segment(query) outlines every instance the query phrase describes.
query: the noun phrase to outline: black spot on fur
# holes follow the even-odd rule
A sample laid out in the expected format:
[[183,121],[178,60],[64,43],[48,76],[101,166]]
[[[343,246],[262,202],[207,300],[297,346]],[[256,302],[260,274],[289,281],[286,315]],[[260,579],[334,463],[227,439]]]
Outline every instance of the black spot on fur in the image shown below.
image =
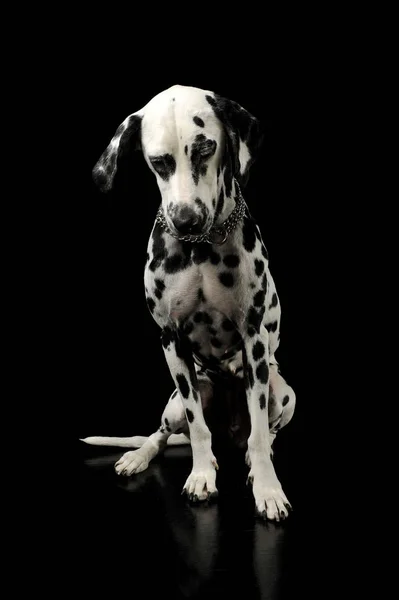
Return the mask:
[[222,329],[225,331],[233,331],[235,328],[234,324],[229,319],[225,318],[222,323]]
[[248,335],[253,336],[255,332],[259,331],[262,319],[262,315],[254,308],[256,307],[251,307],[248,312],[247,323],[248,321]]
[[254,381],[253,369],[251,364],[248,364],[246,368],[246,386],[248,389],[248,386],[253,387],[255,382]]
[[206,243],[195,244],[192,254],[192,259],[195,264],[200,264],[209,260],[212,264],[216,265],[220,262],[220,258],[219,254],[213,251],[211,245]]
[[209,139],[203,134],[198,134],[195,139],[192,145],[191,152],[192,174],[195,184],[197,185],[199,181],[199,176],[206,173],[205,162],[207,160],[215,153],[217,145],[215,141]]
[[262,393],[259,398],[259,402],[261,410],[266,408],[266,398],[264,393]]
[[224,264],[228,267],[230,268],[234,268],[238,266],[240,262],[238,255],[232,254],[228,255],[226,255],[223,260]]
[[273,293],[270,305],[269,304],[269,308],[276,307],[278,303],[278,298],[276,293]]
[[256,286],[256,284],[252,282],[250,284],[251,289],[254,289]]
[[189,397],[189,385],[186,378],[184,374],[178,374],[177,373],[176,378],[181,395],[186,399]]
[[163,233],[161,227],[157,225],[154,229],[152,237],[153,242],[152,247],[152,251],[153,257],[149,266],[150,271],[154,271],[160,266],[167,255]]
[[266,360],[262,360],[260,364],[258,366],[256,370],[256,375],[258,379],[261,383],[265,384],[268,382],[269,374],[269,370],[268,366],[265,361]]
[[223,272],[219,274],[219,279],[222,284],[223,285],[227,287],[233,287],[234,283],[234,278],[232,274],[228,272]]
[[171,176],[175,173],[176,169],[176,162],[174,158],[171,154],[163,154],[165,155],[154,157],[149,157],[150,162],[155,170],[164,181],[168,181]]
[[198,265],[208,260],[209,257],[210,245],[203,243],[201,244],[197,244],[193,247],[192,258],[193,262]]
[[167,418],[165,418],[164,420],[165,422],[165,424],[168,428],[169,426],[169,422]]
[[[214,265],[217,265],[220,261],[220,255],[216,252],[211,249],[209,255],[211,263]],[[209,247],[211,248],[211,246]]]
[[165,349],[169,347],[170,343],[174,340],[174,334],[172,330],[169,326],[167,326],[163,328],[161,336],[162,342],[162,344]]
[[212,346],[216,348],[221,348],[222,346],[222,345],[221,341],[216,338],[211,338],[211,340],[210,341]]
[[289,396],[287,395],[285,395],[282,401],[282,405],[283,407],[287,405],[289,401]]
[[262,280],[262,288],[265,292],[266,294],[267,288],[267,279],[266,274],[264,274]]
[[253,302],[254,300],[254,306],[259,307],[263,306],[265,299],[265,291],[263,290],[259,290],[254,296]]
[[265,348],[262,342],[258,340],[254,345],[252,351],[253,358],[256,362],[257,361],[264,356],[265,350]]
[[278,324],[277,320],[272,322],[266,325],[266,329],[270,332],[276,332]]
[[210,326],[207,329],[210,334],[214,336],[218,335],[217,334],[217,330],[214,327]]
[[203,316],[204,314],[201,310],[194,315],[194,321],[195,323],[199,323],[203,321]]
[[200,171],[201,176],[205,176],[207,172],[208,166],[208,164],[207,166],[206,164],[201,166]]
[[216,201],[214,197],[212,200],[212,206],[214,209],[216,205]]
[[257,276],[260,277],[262,274],[264,270],[264,266],[265,266],[263,261],[258,259],[255,259],[255,271]]
[[185,145],[184,150],[184,151],[187,156],[188,151],[188,147],[189,146]]
[[186,415],[189,422],[190,423],[192,423],[194,419],[194,417],[193,413],[190,409],[186,409]]
[[159,300],[162,298],[163,290],[165,289],[165,285],[163,281],[159,279],[155,279],[156,290],[154,291],[155,295]]
[[242,230],[243,234],[243,243],[244,247],[248,252],[252,252],[254,250],[256,242],[255,227],[253,221],[249,217],[245,216]]
[[151,313],[152,315],[155,307],[155,302],[153,298],[149,297],[145,300],[147,301],[147,305]]
[[204,122],[200,117],[196,116],[194,116],[193,119],[194,123],[200,127],[204,127]]
[[199,198],[198,197],[195,199],[195,203],[198,207],[200,211],[202,220],[202,223],[205,223],[207,219],[208,215],[208,211],[206,206],[204,202]]
[[165,272],[171,274],[176,273],[181,270],[183,269],[182,265],[184,261],[183,255],[175,253],[167,258],[165,261]]
[[165,259],[164,264],[164,268],[166,273],[173,274],[183,270],[187,268],[191,262],[191,253],[192,247],[189,242],[181,244],[182,253],[175,253]]

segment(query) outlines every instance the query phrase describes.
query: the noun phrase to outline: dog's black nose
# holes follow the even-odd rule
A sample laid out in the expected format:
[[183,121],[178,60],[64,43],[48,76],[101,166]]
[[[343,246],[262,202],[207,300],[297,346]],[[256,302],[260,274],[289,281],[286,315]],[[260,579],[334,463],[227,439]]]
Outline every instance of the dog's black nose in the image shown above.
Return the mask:
[[199,215],[192,208],[184,206],[180,208],[177,212],[173,218],[173,222],[176,230],[183,234],[196,234],[201,232],[202,228],[202,221]]

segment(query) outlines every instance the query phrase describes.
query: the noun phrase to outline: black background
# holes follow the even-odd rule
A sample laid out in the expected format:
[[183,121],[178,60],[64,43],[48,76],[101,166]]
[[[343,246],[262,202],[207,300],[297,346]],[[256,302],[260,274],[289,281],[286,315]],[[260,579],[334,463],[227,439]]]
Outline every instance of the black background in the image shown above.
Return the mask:
[[[173,387],[160,344],[160,333],[145,304],[143,276],[147,242],[160,200],[156,182],[139,153],[130,153],[120,166],[114,192],[104,196],[94,187],[90,172],[120,123],[162,90],[177,83],[211,90],[236,101],[265,123],[267,136],[243,196],[261,229],[282,306],[281,342],[277,356],[284,376],[297,392],[297,408],[292,422],[279,435],[279,470],[298,513],[289,540],[294,568],[282,577],[306,593],[325,568],[329,573],[321,587],[342,581],[345,552],[359,551],[357,540],[351,545],[355,518],[368,498],[367,487],[359,496],[356,475],[370,464],[355,460],[361,436],[359,398],[353,373],[356,360],[354,322],[363,304],[353,305],[351,295],[358,276],[363,248],[358,237],[372,171],[355,173],[365,133],[363,100],[357,96],[357,77],[366,66],[361,45],[353,50],[341,30],[328,30],[327,21],[307,25],[302,22],[270,40],[268,27],[254,33],[250,25],[244,42],[239,14],[234,28],[220,34],[219,28],[183,36],[180,27],[159,40],[140,18],[125,23],[117,43],[109,40],[109,28],[88,39],[70,74],[72,85],[64,88],[73,108],[70,170],[79,173],[71,200],[64,210],[71,228],[67,253],[68,283],[65,287],[66,308],[63,314],[67,341],[66,376],[74,409],[75,439],[91,435],[126,436],[152,433],[159,425],[160,416]],[[94,485],[88,483],[90,467],[83,471],[80,500],[79,540],[95,539],[99,547],[82,547],[80,573],[86,573],[86,560],[92,565],[86,587],[102,585],[97,563],[108,561],[108,578],[116,588],[135,576],[128,563],[122,576],[118,571],[122,545],[137,536],[140,525],[129,527],[118,519],[118,512],[130,519],[132,500],[118,494],[115,503],[99,496],[116,485],[111,463],[122,454],[122,450],[104,461]],[[141,540],[159,545],[158,571],[165,555],[159,536],[159,521],[145,513],[146,497],[134,492],[134,502],[143,504]],[[225,553],[230,568],[242,540],[242,528],[254,526],[239,509],[231,518],[238,526],[225,525],[232,538]],[[166,474],[176,469],[176,486],[189,474],[189,459],[182,466],[167,457],[159,463]],[[80,446],[82,458],[104,456]],[[232,472],[226,479],[234,483],[246,475]],[[221,498],[222,513],[227,515],[229,500]],[[329,597],[323,587],[314,597]],[[370,282],[370,276],[359,283],[363,290]],[[311,541],[310,551],[303,553],[306,542]],[[237,573],[243,567],[237,558]],[[169,508],[164,521],[171,520]],[[362,406],[372,398],[364,396]]]

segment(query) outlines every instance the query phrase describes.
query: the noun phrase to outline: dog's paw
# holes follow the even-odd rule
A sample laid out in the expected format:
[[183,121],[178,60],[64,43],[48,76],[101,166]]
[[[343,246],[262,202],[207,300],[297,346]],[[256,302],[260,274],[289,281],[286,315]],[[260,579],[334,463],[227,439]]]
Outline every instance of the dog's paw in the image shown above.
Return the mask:
[[187,479],[183,489],[182,494],[186,494],[191,501],[195,502],[202,501],[217,497],[218,493],[216,486],[216,474],[217,464],[215,460],[209,468],[201,469],[193,469],[193,470]]
[[115,470],[118,475],[130,476],[135,473],[139,473],[147,469],[149,463],[145,455],[139,450],[126,452],[115,464]]
[[270,482],[259,480],[250,473],[247,479],[253,483],[253,492],[257,514],[262,518],[278,522],[287,518],[292,508],[278,481]]

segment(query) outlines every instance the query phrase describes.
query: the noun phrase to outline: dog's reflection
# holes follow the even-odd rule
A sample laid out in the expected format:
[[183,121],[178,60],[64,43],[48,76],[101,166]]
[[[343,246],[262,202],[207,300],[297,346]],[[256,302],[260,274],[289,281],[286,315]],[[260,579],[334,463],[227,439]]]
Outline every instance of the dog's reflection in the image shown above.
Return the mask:
[[[136,494],[156,494],[160,509],[167,517],[163,520],[168,550],[173,557],[178,588],[183,597],[193,598],[200,597],[217,572],[219,579],[227,578],[226,585],[232,575],[237,561],[246,566],[240,584],[245,590],[246,586],[245,577],[249,576],[248,585],[253,585],[252,577],[255,576],[257,595],[263,600],[275,598],[281,583],[280,579],[284,569],[284,552],[287,523],[276,524],[259,520],[253,515],[249,516],[250,528],[244,536],[240,536],[240,543],[232,550],[231,545],[231,533],[235,528],[235,524],[226,522],[222,531],[218,503],[191,505],[185,496],[180,496],[180,489],[176,482],[184,470],[184,464],[192,459],[189,448],[174,448],[173,459],[179,457],[177,470],[169,469],[167,462],[152,462],[147,470],[134,477],[127,478],[114,475],[116,486],[125,492]],[[109,469],[120,457],[119,451],[108,454],[86,458],[83,464],[90,469]],[[235,557],[234,564],[229,566],[229,557],[232,551]],[[233,519],[235,507],[231,506],[231,514]],[[234,505],[234,497],[230,502]]]
[[[168,479],[167,469],[153,462],[151,471],[152,483],[156,482],[159,494],[162,498],[167,518],[168,536],[176,553],[176,571],[178,588],[183,597],[194,598],[205,587],[208,581],[212,578],[219,549],[219,508],[217,503],[201,504],[194,505],[189,503],[185,496],[181,496],[175,483]],[[133,482],[129,482],[129,491],[134,491]],[[142,485],[148,485],[148,481],[143,480]]]
[[[184,496],[180,496],[180,488],[173,479],[174,475],[165,463],[160,464],[154,460],[146,470],[136,476],[127,478],[114,475],[117,488],[128,493],[139,494],[143,493],[156,494],[162,511],[167,515],[165,522],[168,549],[175,554],[175,563],[178,586],[183,597],[194,597],[206,584],[212,576],[219,546],[218,542],[219,530],[219,508],[217,503],[191,505]],[[94,471],[101,470],[108,470],[120,457],[119,451],[85,458],[83,462],[84,467]],[[173,448],[173,458],[183,462],[191,460],[191,451],[189,447]]]
[[281,579],[283,572],[283,567],[284,559],[283,554],[285,542],[286,528],[286,524],[277,524],[270,522],[264,522],[256,521],[254,528],[253,561],[254,572],[261,600],[272,600],[278,597],[279,590],[281,587]]

